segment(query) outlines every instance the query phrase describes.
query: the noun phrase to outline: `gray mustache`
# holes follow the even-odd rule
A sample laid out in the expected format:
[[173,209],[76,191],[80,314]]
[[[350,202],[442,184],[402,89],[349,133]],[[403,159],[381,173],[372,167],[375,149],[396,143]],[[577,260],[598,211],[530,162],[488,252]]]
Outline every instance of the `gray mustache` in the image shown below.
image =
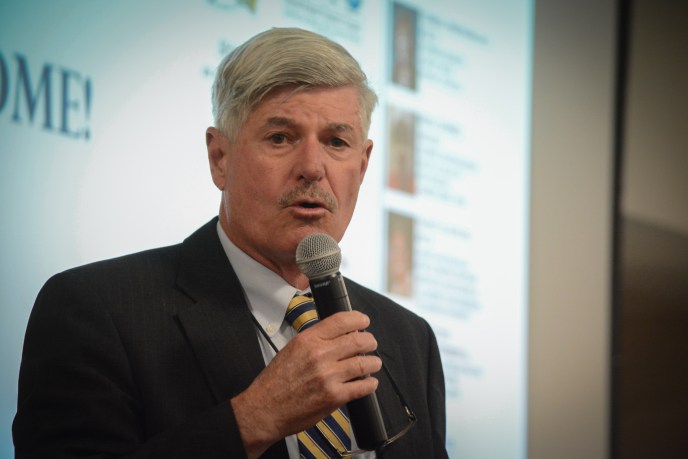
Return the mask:
[[331,211],[337,209],[338,205],[335,197],[330,193],[318,187],[310,185],[306,185],[304,186],[300,186],[288,191],[281,196],[279,200],[279,205],[282,207],[289,207],[303,200],[316,200],[324,204],[327,209]]

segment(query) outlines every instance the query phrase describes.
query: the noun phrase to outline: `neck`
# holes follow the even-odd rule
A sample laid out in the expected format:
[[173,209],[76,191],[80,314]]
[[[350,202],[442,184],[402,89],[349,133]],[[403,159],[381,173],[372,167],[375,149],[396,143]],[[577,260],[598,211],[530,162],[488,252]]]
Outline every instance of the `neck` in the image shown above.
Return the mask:
[[287,275],[283,272],[273,270],[290,284],[299,290],[303,291],[309,287],[309,281],[307,277],[302,273],[297,268],[298,274],[291,275]]
[[309,284],[309,280],[301,271],[295,261],[295,258],[293,254],[281,261],[275,258],[270,258],[265,256],[258,250],[249,244],[245,244],[242,240],[235,238],[229,229],[226,220],[221,218],[220,222],[224,232],[234,245],[250,257],[283,278],[286,282],[299,290],[304,290],[308,288]]

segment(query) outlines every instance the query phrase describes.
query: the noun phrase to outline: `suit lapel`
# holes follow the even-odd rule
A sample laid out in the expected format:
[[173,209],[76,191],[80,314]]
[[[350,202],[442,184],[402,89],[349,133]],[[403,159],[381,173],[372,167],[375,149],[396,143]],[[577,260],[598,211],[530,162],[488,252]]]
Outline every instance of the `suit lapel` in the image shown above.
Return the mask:
[[228,399],[245,389],[265,366],[242,288],[223,250],[216,232],[216,219],[214,219],[184,241],[177,283],[178,287],[195,301],[192,305],[178,313],[178,318],[209,385],[218,403]]
[[[217,218],[214,218],[184,241],[177,280],[177,286],[194,301],[190,306],[178,312],[177,317],[217,403],[222,403],[246,389],[265,366],[264,361],[242,287],[224,252],[216,232]],[[265,459],[287,458],[286,443],[280,440],[260,456]]]
[[[347,288],[351,301],[353,309],[363,312],[371,318],[371,324],[368,329],[376,338],[378,342],[378,351],[383,361],[383,364],[395,379],[403,391],[404,360],[398,346],[394,345],[395,339],[389,334],[394,333],[394,325],[389,321],[394,319],[388,317],[382,318],[378,310],[366,295],[362,294],[360,287],[347,281]],[[400,401],[387,375],[382,370],[375,375],[380,382],[376,393],[387,431],[391,433],[395,433],[408,422]],[[377,457],[386,457],[384,452],[377,451]],[[414,457],[412,451],[406,451],[407,457]],[[381,322],[385,322],[384,327]]]

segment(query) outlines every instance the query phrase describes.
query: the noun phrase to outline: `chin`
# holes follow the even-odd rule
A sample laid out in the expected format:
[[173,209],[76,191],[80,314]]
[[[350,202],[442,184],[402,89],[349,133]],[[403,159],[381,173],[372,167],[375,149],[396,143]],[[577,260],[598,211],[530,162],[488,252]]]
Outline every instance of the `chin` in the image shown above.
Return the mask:
[[321,228],[315,227],[303,227],[296,230],[293,234],[293,239],[295,242],[294,249],[300,243],[302,239],[309,235],[314,233],[327,232],[327,231]]
[[324,233],[329,235],[333,237],[338,240],[338,234],[332,231],[331,229],[319,227],[314,225],[315,226],[304,226],[297,229],[292,232],[289,238],[291,244],[293,244],[293,249],[294,254],[298,245],[305,237],[311,234],[318,233]]

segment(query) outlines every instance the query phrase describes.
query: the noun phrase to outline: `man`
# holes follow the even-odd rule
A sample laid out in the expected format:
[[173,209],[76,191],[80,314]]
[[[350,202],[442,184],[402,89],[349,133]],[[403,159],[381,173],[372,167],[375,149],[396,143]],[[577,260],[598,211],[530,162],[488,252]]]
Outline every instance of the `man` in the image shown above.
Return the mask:
[[308,281],[295,264],[295,247],[306,235],[322,231],[340,241],[350,220],[373,147],[367,133],[376,99],[356,61],[340,46],[319,35],[296,29],[273,29],[256,36],[235,50],[221,63],[213,89],[215,125],[205,132],[211,175],[222,196],[219,215],[179,245],[140,253],[67,271],[50,279],[38,295],[28,326],[20,375],[18,410],[13,427],[17,457],[92,457],[295,458],[304,453],[299,434],[347,403],[376,391],[386,425],[393,431],[408,422],[390,380],[380,371],[381,359],[370,353],[377,349],[418,421],[406,436],[377,452],[377,457],[414,458],[446,457],[443,375],[435,338],[426,322],[387,299],[355,283],[346,281],[354,311],[336,314],[297,334],[284,319],[289,300],[308,289]]

